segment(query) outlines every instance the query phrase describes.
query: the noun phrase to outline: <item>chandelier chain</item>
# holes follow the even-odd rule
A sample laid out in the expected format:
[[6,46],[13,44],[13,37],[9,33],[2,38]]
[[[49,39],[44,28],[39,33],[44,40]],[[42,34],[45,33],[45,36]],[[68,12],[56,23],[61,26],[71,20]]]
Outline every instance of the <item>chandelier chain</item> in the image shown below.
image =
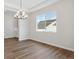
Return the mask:
[[22,0],[20,0],[20,9],[22,9]]

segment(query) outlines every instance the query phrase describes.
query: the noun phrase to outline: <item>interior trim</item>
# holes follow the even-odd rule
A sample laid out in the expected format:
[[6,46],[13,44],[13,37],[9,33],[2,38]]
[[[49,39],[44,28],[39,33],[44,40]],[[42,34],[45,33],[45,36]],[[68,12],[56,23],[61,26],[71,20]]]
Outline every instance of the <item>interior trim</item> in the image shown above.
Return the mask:
[[65,47],[55,44],[47,42],[45,42],[35,38],[31,39],[33,40],[44,43],[49,45],[54,46],[67,50],[74,52],[74,49]]

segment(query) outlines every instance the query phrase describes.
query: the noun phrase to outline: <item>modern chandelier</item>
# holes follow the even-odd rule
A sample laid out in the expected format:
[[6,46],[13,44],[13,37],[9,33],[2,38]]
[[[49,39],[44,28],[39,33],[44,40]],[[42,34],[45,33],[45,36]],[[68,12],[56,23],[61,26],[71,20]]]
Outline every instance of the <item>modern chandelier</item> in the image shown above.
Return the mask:
[[27,18],[28,16],[25,12],[24,8],[23,10],[22,7],[22,0],[20,0],[20,10],[18,11],[17,12],[14,16],[15,19],[22,19],[23,20]]

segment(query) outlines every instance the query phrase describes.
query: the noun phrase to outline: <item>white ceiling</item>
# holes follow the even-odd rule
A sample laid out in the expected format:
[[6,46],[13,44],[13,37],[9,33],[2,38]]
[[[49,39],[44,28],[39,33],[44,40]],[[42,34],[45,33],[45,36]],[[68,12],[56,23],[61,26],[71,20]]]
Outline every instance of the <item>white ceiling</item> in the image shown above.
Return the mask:
[[[39,9],[44,7],[48,5],[56,2],[60,0],[22,0],[23,4],[23,10],[24,8],[27,12],[31,12]],[[4,0],[4,5],[5,9],[4,10],[10,9],[9,10],[15,11],[19,9],[20,9],[20,0]]]

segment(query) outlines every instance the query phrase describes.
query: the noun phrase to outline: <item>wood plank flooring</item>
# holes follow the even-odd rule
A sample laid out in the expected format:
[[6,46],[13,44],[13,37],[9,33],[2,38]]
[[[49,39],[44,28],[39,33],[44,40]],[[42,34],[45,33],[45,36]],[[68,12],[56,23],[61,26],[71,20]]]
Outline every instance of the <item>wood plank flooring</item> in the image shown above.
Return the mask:
[[5,39],[4,41],[5,45],[4,43],[5,48],[4,46],[5,49],[4,50],[5,53],[4,54],[5,59],[74,59],[74,53],[70,51],[59,48],[53,46],[49,46],[49,45],[38,42],[32,40],[28,40],[20,42],[19,43],[18,39],[13,38],[11,39]]

